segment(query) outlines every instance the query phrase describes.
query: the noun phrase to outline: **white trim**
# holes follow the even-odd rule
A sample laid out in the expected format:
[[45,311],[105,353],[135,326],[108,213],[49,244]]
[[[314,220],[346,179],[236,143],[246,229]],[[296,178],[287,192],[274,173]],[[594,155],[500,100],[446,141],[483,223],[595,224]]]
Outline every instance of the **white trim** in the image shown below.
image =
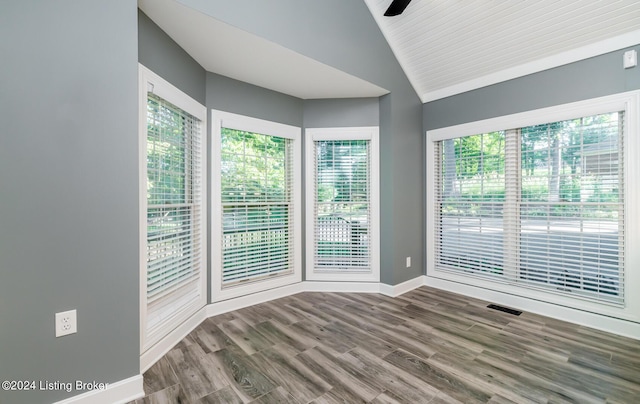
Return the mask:
[[554,304],[544,300],[536,300],[494,290],[487,289],[468,284],[463,284],[433,277],[425,276],[424,286],[432,287],[443,290],[475,298],[529,312],[573,323],[635,339],[640,341],[640,323],[633,322],[596,314],[581,310]]
[[[428,195],[435,185],[434,154],[434,143],[439,140],[526,126],[621,110],[625,110],[625,184],[638,184],[640,180],[640,165],[637,157],[640,152],[639,120],[640,112],[640,91],[632,91],[623,93],[546,108],[438,129],[426,132],[426,187]],[[477,287],[510,295],[517,293],[523,298],[567,308],[572,307],[578,313],[588,313],[599,317],[603,323],[611,320],[604,320],[612,317],[619,321],[629,321],[640,323],[640,297],[633,288],[640,283],[640,252],[637,246],[640,241],[640,231],[637,226],[640,221],[640,193],[636,188],[628,185],[625,189],[625,269],[624,294],[626,302],[625,307],[620,308],[559,295],[550,292],[526,288],[518,285],[504,284],[464,276],[436,270],[433,258],[427,259],[426,274],[430,279],[455,282],[462,288],[471,283]],[[434,195],[429,195],[426,202],[426,257],[435,257],[435,224],[432,219],[435,206]],[[603,325],[595,321],[588,326],[602,329]],[[615,327],[608,332],[621,333]],[[552,312],[544,315],[554,316]],[[465,293],[458,290],[451,290],[460,293]],[[566,320],[571,321],[570,315]]]
[[141,356],[141,373],[143,373],[168,352],[181,340],[196,328],[207,318],[281,298],[304,292],[331,292],[354,293],[379,293],[389,296],[395,297],[421,286],[424,284],[424,275],[415,278],[395,286],[379,283],[353,282],[327,282],[305,281],[258,292],[253,294],[240,296],[210,303],[195,314]]
[[245,295],[233,298],[227,300],[210,303],[206,308],[206,313],[207,317],[212,317],[221,314],[262,303],[273,300],[292,295],[305,291],[303,282],[299,282],[259,292],[249,295]]
[[212,109],[212,129],[215,130],[217,125],[213,125],[214,121],[220,127],[276,136],[295,140],[299,140],[301,135],[301,128],[290,125],[274,122],[242,115]]
[[[301,158],[302,148],[302,141],[301,128],[297,127],[217,110],[211,110],[211,222],[211,242],[210,246],[211,256],[211,302],[218,302],[245,295],[255,296],[259,292],[301,282],[302,278],[302,212],[301,192],[302,162]],[[294,269],[293,273],[269,279],[223,288],[220,271],[222,267],[221,247],[222,243],[222,231],[221,222],[222,214],[221,191],[221,147],[220,140],[222,127],[291,139],[294,141],[293,172],[293,214],[294,228],[293,232],[294,246]]]
[[[423,103],[429,102],[509,80],[568,64],[593,57],[636,45],[640,43],[640,30],[637,30],[592,44],[564,52],[548,57],[510,68],[478,78],[440,89],[423,93],[420,98]],[[622,60],[620,60],[620,67],[622,70]]]
[[392,297],[396,297],[408,292],[419,287],[424,285],[425,280],[425,276],[422,275],[415,278],[406,281],[396,285],[389,285],[381,283],[380,286],[380,293]]
[[420,275],[414,278],[397,285],[389,285],[381,283],[347,282],[323,282],[305,281],[248,295],[209,304],[184,323],[162,342],[157,344],[145,354],[144,361],[145,365],[141,370],[141,374],[168,352],[183,338],[199,326],[201,322],[208,318],[236,310],[304,292],[378,293],[392,297],[396,297],[422,286],[427,286],[516,308],[538,314],[626,336],[640,340],[640,324],[594,314],[570,308],[533,300],[499,292]]
[[194,314],[171,331],[160,340],[140,355],[140,372],[143,373],[148,369],[185,337],[203,321],[207,318],[206,306],[204,306]]
[[[394,58],[399,64],[405,76],[416,93],[420,98],[419,90],[420,90],[417,79],[414,74],[408,74],[413,69],[409,69],[405,62],[405,58],[399,57],[394,46],[389,46]],[[384,27],[387,23],[383,20],[386,18],[382,12],[376,8],[373,0],[365,0],[365,2],[378,27]],[[391,38],[387,35],[392,30],[383,29],[379,29],[388,45],[392,44]],[[423,104],[426,101],[422,100]]]
[[[146,92],[151,92],[161,98],[166,100],[181,109],[187,112],[206,124],[206,107],[201,104],[173,85],[168,81],[164,79],[143,65],[139,63],[140,80],[139,83],[140,93],[145,94],[144,98],[146,102]],[[151,88],[146,86],[151,84]],[[146,81],[147,85],[143,85]],[[146,103],[145,110],[146,112]]]
[[[207,108],[143,65],[139,63],[139,81],[138,85],[139,111],[138,119],[139,155],[139,233],[140,308],[140,350],[141,354],[170,334],[179,322],[188,320],[193,314],[206,305],[207,299],[207,211],[207,119]],[[147,242],[147,200],[145,179],[147,174],[147,152],[147,92],[149,91],[185,111],[201,121],[201,150],[202,154],[201,169],[201,237],[200,288],[198,297],[184,307],[178,308],[174,314],[163,323],[153,330],[153,335],[149,335],[147,324],[147,292],[146,288],[147,270],[146,258]]]
[[163,339],[157,343],[141,356],[141,374],[147,370],[166,354],[179,342],[189,334],[196,328],[207,318],[273,300],[292,295],[305,291],[303,282],[296,283],[248,295],[241,296],[222,301],[214,302],[207,305],[182,324]]
[[144,253],[147,249],[147,201],[146,188],[143,184],[147,174],[146,149],[147,151],[147,122],[146,118],[147,110],[146,76],[149,70],[139,63],[138,100],[139,107],[138,116],[138,137],[139,143],[138,158],[139,168],[138,166],[139,196],[138,200],[139,206],[139,306],[140,338],[139,343],[140,353],[143,352],[145,331],[147,327],[147,304],[146,300],[147,292],[147,285],[146,254]]
[[535,125],[544,122],[551,122],[571,119],[582,116],[593,115],[601,113],[627,109],[627,105],[631,102],[636,102],[640,91],[627,92],[554,106],[476,121],[430,130],[426,132],[430,142],[502,130]]
[[143,375],[137,375],[114,383],[109,383],[105,389],[89,391],[55,403],[53,404],[123,404],[145,396],[143,388]]
[[345,127],[337,128],[306,128],[305,133],[310,139],[311,141],[322,140],[332,141],[333,140],[371,140],[374,136],[373,131],[378,131],[378,127]]
[[[605,331],[640,340],[640,324],[594,314],[541,301],[537,301],[508,294],[421,275],[397,285],[349,282],[303,282],[259,293],[252,296],[244,296],[222,302],[213,303],[206,306],[184,323],[162,342],[155,345],[145,355],[145,365],[141,370],[142,374],[177,344],[182,339],[200,325],[206,318],[303,292],[334,292],[379,293],[392,297],[396,297],[421,286],[427,286],[515,308],[521,310]],[[87,392],[55,403],[53,404],[117,404],[126,403],[144,396],[142,375],[138,375],[115,383],[110,383],[106,389]]]
[[[305,193],[306,208],[305,212],[306,224],[306,266],[305,273],[307,280],[316,281],[374,282],[380,282],[380,198],[379,185],[380,181],[379,164],[379,127],[335,127],[333,128],[305,128],[305,178],[306,182]],[[370,226],[371,238],[371,271],[366,273],[314,272],[314,250],[315,230],[313,225],[315,221],[314,212],[315,191],[313,185],[315,169],[313,165],[315,160],[314,155],[314,140],[370,140],[371,165],[370,170],[371,179],[370,190],[371,222]]]
[[352,293],[380,293],[380,283],[358,282],[341,282],[337,281],[333,282],[323,281],[304,281],[304,290],[310,292],[329,292]]

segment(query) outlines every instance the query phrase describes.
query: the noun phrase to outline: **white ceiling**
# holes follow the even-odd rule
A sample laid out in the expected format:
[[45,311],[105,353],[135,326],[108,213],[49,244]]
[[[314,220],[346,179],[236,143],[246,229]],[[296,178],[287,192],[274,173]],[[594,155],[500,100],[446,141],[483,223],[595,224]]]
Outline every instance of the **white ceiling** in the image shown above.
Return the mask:
[[425,102],[587,58],[640,43],[640,1],[635,0],[413,0],[402,15],[395,17],[382,17],[391,0],[364,0],[369,8],[419,96]]
[[[635,45],[640,44],[640,0],[413,0],[402,15],[395,17],[382,17],[391,0],[364,0],[421,100],[426,102]],[[191,9],[174,0],[138,0],[139,8],[207,70],[236,79],[304,99],[327,98],[375,97],[388,93],[385,89]]]
[[262,87],[304,99],[378,97],[390,91],[300,54],[282,46],[222,22],[172,0],[139,0],[137,6],[206,70]]

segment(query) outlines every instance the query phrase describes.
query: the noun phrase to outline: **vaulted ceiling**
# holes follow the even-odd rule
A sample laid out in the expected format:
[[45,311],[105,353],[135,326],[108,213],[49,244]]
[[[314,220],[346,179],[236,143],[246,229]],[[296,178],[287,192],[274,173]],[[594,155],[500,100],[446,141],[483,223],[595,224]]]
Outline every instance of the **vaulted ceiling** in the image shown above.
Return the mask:
[[[426,102],[500,82],[631,46],[640,44],[640,0],[413,0],[402,15],[394,17],[382,16],[392,0],[362,0],[366,4],[419,97]],[[139,0],[139,7],[173,39],[207,70],[304,99],[321,98],[374,97],[387,93],[385,89],[200,13],[174,0]],[[258,55],[263,65],[261,69],[251,69],[251,59]]]
[[424,102],[448,96],[623,48],[640,43],[640,1],[634,0],[413,0],[401,15],[394,17],[382,16],[392,0],[364,0],[371,12],[416,91]]

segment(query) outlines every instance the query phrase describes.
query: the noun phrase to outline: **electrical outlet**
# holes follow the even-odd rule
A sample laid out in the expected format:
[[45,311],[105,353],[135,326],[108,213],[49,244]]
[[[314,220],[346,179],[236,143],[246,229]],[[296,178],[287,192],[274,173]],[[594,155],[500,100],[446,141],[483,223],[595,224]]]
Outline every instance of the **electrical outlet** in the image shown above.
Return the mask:
[[623,67],[626,69],[635,67],[637,64],[637,54],[636,50],[629,50],[624,53],[623,58]]
[[56,337],[59,337],[75,333],[77,332],[77,310],[71,310],[69,311],[61,312],[55,314],[55,331]]
[[406,257],[406,267],[409,268],[411,267],[411,257]]

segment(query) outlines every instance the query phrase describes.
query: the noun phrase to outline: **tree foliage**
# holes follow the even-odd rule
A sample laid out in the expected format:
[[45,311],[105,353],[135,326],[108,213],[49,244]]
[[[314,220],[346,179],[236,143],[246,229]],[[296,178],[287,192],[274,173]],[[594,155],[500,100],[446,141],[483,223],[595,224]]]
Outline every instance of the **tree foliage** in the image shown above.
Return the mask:
[[284,138],[226,128],[222,128],[221,151],[221,159],[222,195],[223,201],[268,202],[278,202],[286,199],[291,181],[287,178],[288,140]]
[[319,202],[347,202],[368,201],[368,142],[363,140],[351,140],[349,141],[324,141],[316,142],[316,148],[317,174],[316,183]]
[[[602,192],[617,193],[616,189],[606,190],[602,182],[604,177],[614,175],[608,166],[597,167],[591,173],[585,168],[588,156],[607,156],[611,161],[600,162],[591,159],[598,164],[612,164],[617,157],[617,141],[620,117],[618,113],[609,113],[519,128],[516,132],[520,135],[520,161],[523,200],[556,202],[569,201],[579,201],[587,195],[593,195],[594,200],[610,200],[614,197]],[[443,191],[446,198],[485,200],[495,200],[504,194],[505,132],[492,132],[442,141],[443,173],[442,171]]]
[[187,182],[188,157],[186,144],[189,140],[190,132],[188,126],[194,122],[181,110],[161,100],[150,96],[147,105],[147,195],[149,204],[163,204],[182,203],[186,202],[187,194],[186,190]]

